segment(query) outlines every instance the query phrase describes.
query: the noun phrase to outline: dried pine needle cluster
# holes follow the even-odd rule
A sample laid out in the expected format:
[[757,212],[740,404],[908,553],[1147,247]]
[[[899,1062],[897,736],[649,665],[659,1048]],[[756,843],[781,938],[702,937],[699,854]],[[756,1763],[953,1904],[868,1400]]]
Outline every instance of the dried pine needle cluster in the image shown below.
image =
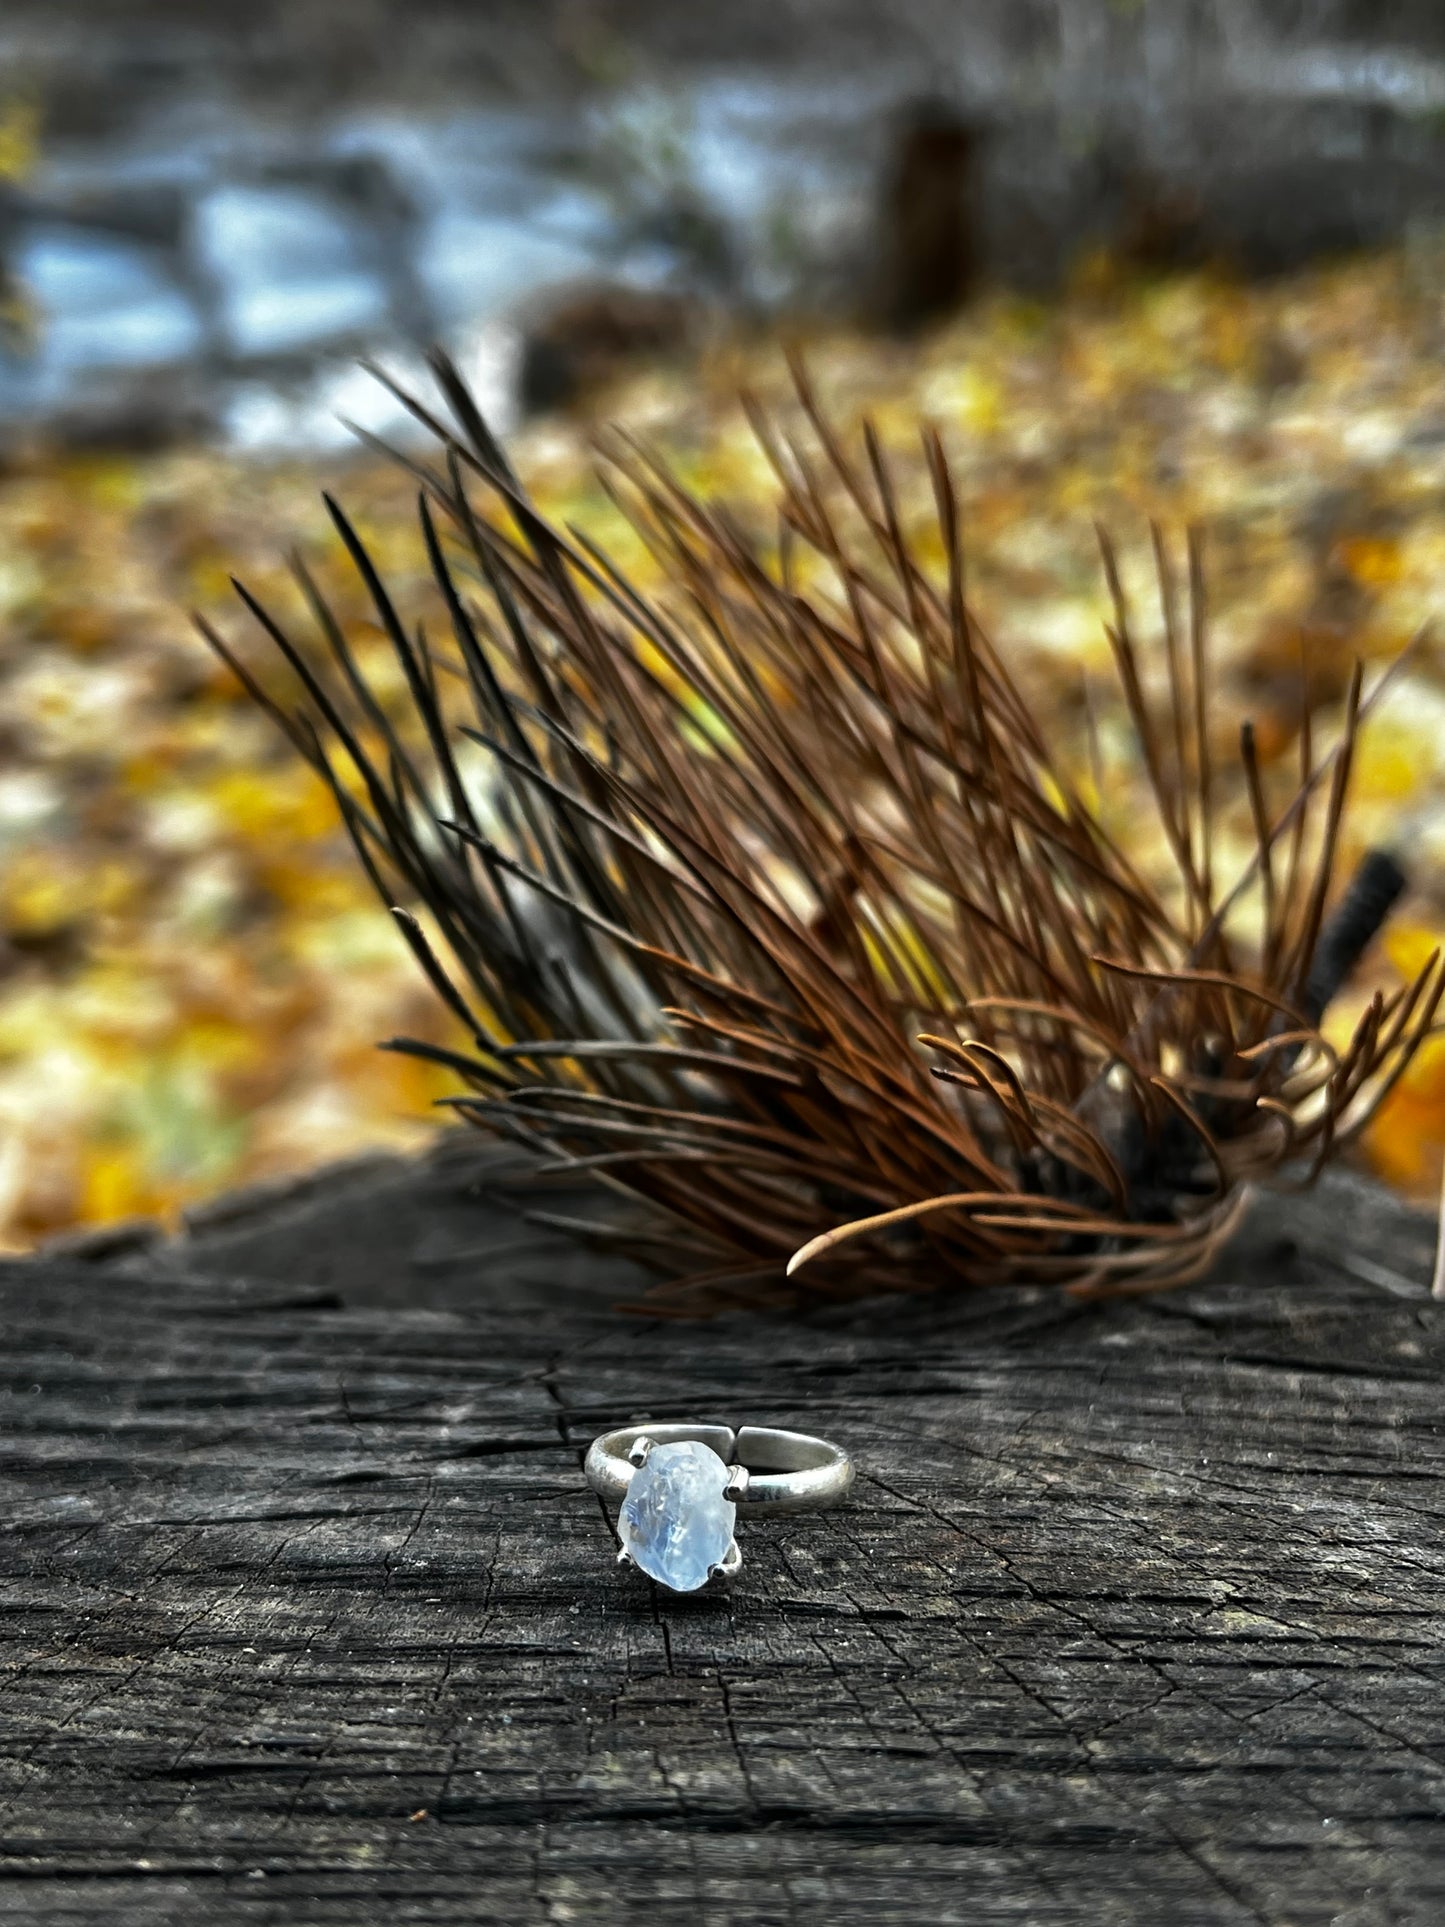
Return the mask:
[[[905,540],[886,458],[869,430],[856,457],[838,439],[800,372],[796,434],[753,414],[778,497],[767,539],[692,494],[642,446],[618,435],[607,452],[607,488],[663,567],[670,593],[645,600],[587,536],[541,519],[448,363],[437,361],[451,423],[409,403],[436,441],[435,458],[415,461],[421,531],[451,634],[442,643],[396,609],[366,549],[338,507],[332,517],[405,677],[401,706],[368,681],[304,564],[295,565],[317,632],[304,646],[243,589],[241,594],[289,668],[284,688],[207,628],[211,640],[331,787],[361,859],[438,993],[474,1040],[470,1054],[394,1040],[456,1069],[463,1115],[540,1153],[540,1175],[590,1174],[641,1207],[619,1229],[665,1269],[658,1308],[1032,1279],[1087,1293],[1156,1289],[1197,1276],[1238,1220],[1250,1184],[1288,1165],[1307,1179],[1362,1126],[1430,1028],[1445,982],[1439,956],[1394,997],[1375,997],[1343,1051],[1319,1034],[1323,1007],[1398,886],[1382,858],[1326,925],[1353,744],[1366,708],[1356,674],[1339,743],[1317,758],[1306,727],[1295,793],[1270,799],[1246,725],[1236,768],[1214,767],[1204,596],[1195,548],[1181,580],[1157,537],[1162,662],[1136,644],[1112,551],[1103,543],[1120,699],[1136,737],[1175,873],[1162,887],[1107,828],[1093,786],[1066,769],[969,603],[956,487],[938,435],[924,432],[937,541]],[[1217,881],[1213,829],[1226,791],[1249,808],[1257,848],[1243,875]]]

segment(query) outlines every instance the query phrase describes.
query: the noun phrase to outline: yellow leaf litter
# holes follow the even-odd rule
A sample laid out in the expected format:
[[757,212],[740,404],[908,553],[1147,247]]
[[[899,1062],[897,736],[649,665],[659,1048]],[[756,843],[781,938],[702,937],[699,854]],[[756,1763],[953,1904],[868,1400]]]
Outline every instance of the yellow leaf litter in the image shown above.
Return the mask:
[[[185,610],[200,605],[238,634],[226,580],[233,569],[279,608],[294,609],[281,561],[292,543],[320,562],[357,647],[379,666],[386,648],[333,555],[318,490],[337,486],[407,604],[430,608],[410,482],[373,458],[270,469],[188,450],[149,458],[32,461],[0,476],[0,1243],[17,1249],[74,1224],[178,1210],[220,1188],[300,1170],[366,1148],[420,1145],[449,1076],[373,1046],[399,1030],[444,1040],[447,1028],[357,868],[323,791],[191,634]],[[921,413],[942,425],[965,489],[976,601],[1026,678],[1056,696],[1059,728],[1082,738],[1085,682],[1106,670],[1094,517],[1123,545],[1128,581],[1147,587],[1148,520],[1203,524],[1221,668],[1221,755],[1240,716],[1253,715],[1264,755],[1288,769],[1298,733],[1300,644],[1307,646],[1316,725],[1326,737],[1355,655],[1380,664],[1445,600],[1445,286],[1402,251],[1251,288],[1212,273],[1149,281],[1095,272],[1050,306],[997,296],[922,345],[885,345],[834,334],[808,344],[809,362],[832,408],[873,413],[888,446],[907,457]],[[1347,865],[1372,841],[1394,841],[1411,863],[1414,889],[1341,1007],[1342,1025],[1374,986],[1407,977],[1445,932],[1445,656],[1427,641],[1362,748]],[[768,488],[734,395],[741,384],[780,397],[785,383],[776,348],[732,346],[695,373],[651,372],[597,403],[664,446],[695,485],[745,502]],[[583,523],[646,581],[654,568],[591,477],[588,423],[541,423],[516,439],[515,457],[548,512]],[[1375,1129],[1366,1153],[1390,1182],[1433,1196],[1445,1143],[1445,1038],[1428,1046]],[[920,465],[899,463],[917,539],[928,549],[929,492]],[[1112,764],[1110,814],[1138,828],[1133,772]],[[1107,716],[1099,730],[1104,760],[1122,754]]]

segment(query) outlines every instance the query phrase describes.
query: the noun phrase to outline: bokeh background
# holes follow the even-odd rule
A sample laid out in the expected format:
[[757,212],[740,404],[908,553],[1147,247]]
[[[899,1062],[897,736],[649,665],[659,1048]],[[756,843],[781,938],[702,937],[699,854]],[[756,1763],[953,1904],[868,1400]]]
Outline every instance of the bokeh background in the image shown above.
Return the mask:
[[[1327,738],[1354,659],[1383,664],[1445,603],[1445,22],[1434,0],[1044,0],[568,0],[317,0],[217,10],[175,0],[6,0],[0,38],[0,1241],[11,1248],[141,1212],[174,1216],[216,1191],[364,1150],[423,1143],[447,1081],[375,1040],[444,1033],[407,957],[356,869],[325,796],[193,634],[192,607],[240,633],[230,573],[286,606],[285,553],[300,546],[333,584],[351,639],[380,672],[386,651],[329,545],[320,488],[340,490],[404,596],[424,590],[411,484],[342,425],[404,437],[405,417],[356,364],[363,353],[419,385],[429,342],[453,350],[547,509],[622,540],[590,464],[594,426],[619,418],[666,447],[696,485],[745,499],[763,479],[735,395],[784,395],[782,340],[801,343],[831,405],[908,449],[920,414],[942,425],[965,487],[979,609],[1063,731],[1081,734],[1090,678],[1108,672],[1093,519],[1108,524],[1142,588],[1151,520],[1205,529],[1225,753],[1246,714],[1271,765],[1290,767],[1304,716]],[[1372,988],[1412,972],[1445,933],[1445,646],[1427,633],[1363,747],[1348,860],[1373,841],[1403,852],[1411,894],[1335,1016],[1343,1028]],[[1438,1185],[1445,1130],[1445,1050],[1432,1039],[1360,1153],[1393,1183],[1425,1197]],[[1151,834],[1124,777],[1109,805],[1141,840]],[[906,500],[925,543],[929,493],[917,469]]]

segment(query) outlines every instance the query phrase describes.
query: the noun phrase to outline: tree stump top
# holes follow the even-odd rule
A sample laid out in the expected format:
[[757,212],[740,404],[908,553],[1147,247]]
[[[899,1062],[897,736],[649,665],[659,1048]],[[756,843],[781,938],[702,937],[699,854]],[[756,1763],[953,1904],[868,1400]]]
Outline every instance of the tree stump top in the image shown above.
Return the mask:
[[[494,1153],[452,1143],[416,1167],[380,1160],[213,1218],[171,1244],[140,1231],[0,1268],[6,1334],[1,1917],[37,1922],[847,1922],[1360,1923],[1437,1920],[1445,1908],[1445,1454],[1440,1395],[1445,1309],[1427,1296],[1432,1227],[1357,1179],[1336,1175],[1308,1200],[1265,1198],[1212,1282],[1158,1299],[1084,1307],[1044,1290],[886,1301],[800,1317],[679,1324],[615,1313],[631,1274],[519,1218]],[[729,1598],[671,1596],[615,1566],[610,1526],[579,1472],[591,1436],[640,1415],[792,1424],[845,1442],[860,1465],[851,1499],[836,1511],[743,1525],[744,1568]]]

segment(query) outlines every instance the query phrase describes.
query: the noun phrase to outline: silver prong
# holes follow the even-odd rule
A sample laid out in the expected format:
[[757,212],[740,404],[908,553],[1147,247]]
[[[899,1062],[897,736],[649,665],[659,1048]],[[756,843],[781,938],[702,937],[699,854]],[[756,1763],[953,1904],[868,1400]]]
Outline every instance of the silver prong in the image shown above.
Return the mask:
[[624,1546],[619,1548],[616,1558],[616,1564],[623,1568],[631,1568],[635,1562],[629,1550]]
[[640,1434],[633,1442],[627,1454],[630,1463],[637,1469],[643,1466],[653,1448],[654,1441],[644,1434]]
[[727,1468],[728,1481],[724,1489],[723,1497],[725,1501],[734,1504],[743,1498],[747,1491],[749,1480],[748,1468],[740,1464],[735,1464]]
[[709,1567],[709,1578],[712,1583],[725,1586],[730,1583],[740,1569],[742,1562],[742,1555],[736,1539],[732,1540],[722,1561]]

